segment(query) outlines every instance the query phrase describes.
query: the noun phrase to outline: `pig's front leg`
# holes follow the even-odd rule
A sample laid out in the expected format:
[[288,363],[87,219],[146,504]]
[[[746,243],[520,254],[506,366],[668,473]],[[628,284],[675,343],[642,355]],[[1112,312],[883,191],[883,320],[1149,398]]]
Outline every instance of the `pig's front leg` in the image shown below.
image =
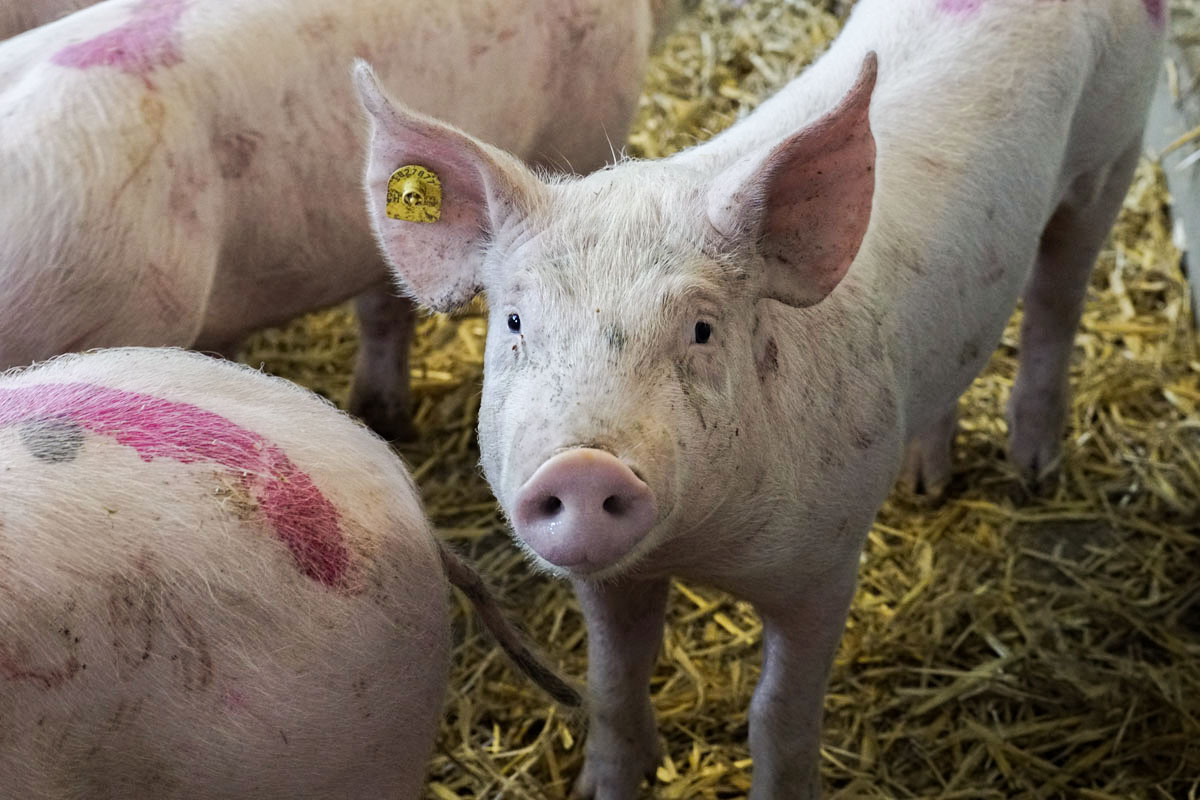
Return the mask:
[[819,750],[824,697],[829,670],[844,628],[845,619],[855,587],[856,558],[841,575],[824,581],[807,582],[801,596],[789,598],[794,602],[758,608],[763,618],[763,670],[751,703],[749,733],[753,772],[750,800],[816,800],[821,797]]
[[368,290],[357,297],[355,302],[360,328],[360,346],[349,406],[350,412],[361,419],[385,439],[406,441],[415,437],[410,406],[409,375],[409,351],[415,320],[415,307],[411,300],[398,295],[398,291],[390,282]]
[[583,770],[576,783],[572,797],[599,800],[626,800],[636,797],[643,778],[652,775],[659,759],[658,740],[648,684],[662,640],[669,585],[668,579],[645,581],[623,581],[598,585],[579,580],[573,581],[588,629],[588,662],[589,720]]

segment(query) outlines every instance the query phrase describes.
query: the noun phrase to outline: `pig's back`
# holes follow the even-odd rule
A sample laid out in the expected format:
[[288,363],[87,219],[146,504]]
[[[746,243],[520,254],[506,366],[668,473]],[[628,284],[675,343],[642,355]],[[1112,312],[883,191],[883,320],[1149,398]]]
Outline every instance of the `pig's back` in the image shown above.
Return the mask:
[[683,158],[719,166],[756,147],[768,147],[829,111],[850,87],[867,52],[878,52],[879,72],[869,114],[877,148],[875,191],[870,228],[844,281],[823,303],[795,314],[801,322],[811,315],[825,318],[840,337],[827,345],[838,353],[844,342],[882,325],[897,379],[896,394],[909,400],[902,414],[909,436],[928,427],[980,370],[1010,315],[1032,266],[1043,227],[1078,177],[1105,168],[1138,141],[1163,39],[1160,7],[1149,0],[1065,0],[861,0],[834,46],[798,79],[763,104],[754,117]]
[[[85,292],[96,299],[95,325],[62,332],[60,349],[78,335],[87,345],[227,343],[253,329],[343,299],[385,278],[362,207],[358,161],[366,133],[350,89],[348,67],[357,53],[354,41],[371,22],[336,9],[337,27],[308,30],[309,7],[330,7],[328,2],[228,4],[212,2],[109,0],[0,45],[0,181],[8,190],[0,198],[0,280],[6,306],[36,307],[42,297]],[[140,324],[138,306],[179,321],[165,334],[157,324]],[[52,354],[28,345],[0,361],[21,364]],[[155,268],[163,273],[169,294],[150,288]],[[147,287],[135,305],[121,289],[130,285]],[[36,340],[36,331],[6,332],[9,340]]]
[[66,359],[0,381],[0,628],[0,714],[6,721],[0,740],[0,777],[20,797],[354,797],[416,792],[431,745],[447,669],[447,591],[438,552],[410,480],[386,445],[325,403],[287,384],[226,363],[175,351],[126,350]]

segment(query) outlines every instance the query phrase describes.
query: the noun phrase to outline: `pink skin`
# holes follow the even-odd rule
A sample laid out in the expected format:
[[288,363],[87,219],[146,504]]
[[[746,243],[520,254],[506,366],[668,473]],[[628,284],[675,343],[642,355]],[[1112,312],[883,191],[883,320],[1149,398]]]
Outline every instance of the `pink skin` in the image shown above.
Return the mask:
[[0,391],[0,426],[48,418],[68,420],[98,435],[110,437],[122,445],[134,448],[145,462],[162,457],[184,463],[213,462],[229,469],[254,496],[281,540],[289,547],[301,573],[329,587],[346,588],[350,558],[341,536],[339,513],[314,484],[276,445],[220,416],[191,405],[95,385],[78,383],[38,385]]
[[610,566],[625,556],[649,531],[656,520],[656,507],[652,491],[631,469],[611,454],[592,448],[572,448],[544,462],[518,492],[514,524],[522,533],[523,540],[540,556],[556,566],[586,572]]
[[971,14],[977,11],[985,0],[939,0],[938,5],[938,10],[945,13],[952,14]]
[[188,0],[145,0],[133,9],[132,18],[121,26],[88,40],[67,46],[53,56],[53,63],[63,66],[87,69],[98,66],[114,67],[127,74],[142,77],[152,87],[147,75],[157,69],[171,67],[183,62],[180,50],[179,22],[188,5]]

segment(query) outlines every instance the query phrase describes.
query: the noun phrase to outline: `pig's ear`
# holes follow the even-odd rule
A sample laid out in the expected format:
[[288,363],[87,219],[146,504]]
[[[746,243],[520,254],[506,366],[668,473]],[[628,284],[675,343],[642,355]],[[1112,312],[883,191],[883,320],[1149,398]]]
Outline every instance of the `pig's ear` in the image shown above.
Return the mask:
[[[390,102],[369,65],[359,59],[354,65],[354,79],[361,102],[374,122],[365,181],[369,211],[383,253],[407,290],[420,303],[436,310],[450,310],[470,300],[482,288],[481,270],[487,250],[499,232],[521,223],[544,187],[539,180],[521,161],[444,123]],[[388,216],[389,193],[393,195],[391,206],[398,216]],[[403,175],[412,176],[416,183],[404,183]],[[402,177],[392,180],[399,169]]]
[[738,246],[753,240],[765,262],[763,295],[794,306],[807,306],[821,301],[840,282],[857,253],[868,226],[874,190],[875,145],[867,114],[877,72],[876,55],[868,53],[856,82],[837,107],[764,154],[760,152],[740,160],[722,172],[708,190],[707,211],[710,222],[722,238]]

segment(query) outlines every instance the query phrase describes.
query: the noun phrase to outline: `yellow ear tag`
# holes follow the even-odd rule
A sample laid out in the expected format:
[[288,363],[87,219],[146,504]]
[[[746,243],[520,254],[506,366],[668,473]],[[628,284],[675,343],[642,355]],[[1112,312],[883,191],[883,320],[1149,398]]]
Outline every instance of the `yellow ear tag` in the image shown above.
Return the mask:
[[407,165],[399,168],[391,176],[388,182],[386,201],[386,214],[388,218],[411,222],[430,223],[439,221],[442,196],[441,181],[434,172],[418,165]]

